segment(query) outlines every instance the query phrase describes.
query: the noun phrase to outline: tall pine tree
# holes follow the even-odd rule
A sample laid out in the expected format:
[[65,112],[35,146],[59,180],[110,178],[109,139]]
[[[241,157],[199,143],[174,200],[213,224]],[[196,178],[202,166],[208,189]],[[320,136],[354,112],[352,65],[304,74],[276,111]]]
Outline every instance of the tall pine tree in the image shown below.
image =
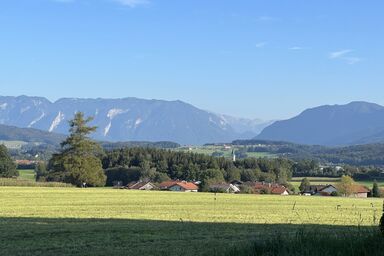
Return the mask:
[[70,135],[61,144],[61,152],[54,155],[49,162],[49,168],[50,172],[48,180],[54,180],[61,181],[73,184],[77,186],[81,186],[85,184],[92,186],[104,186],[106,181],[101,161],[99,157],[102,152],[101,146],[88,137],[92,132],[96,131],[97,127],[89,126],[87,124],[94,119],[91,117],[85,118],[83,113],[79,112],[75,114],[74,119],[69,122],[70,126]]

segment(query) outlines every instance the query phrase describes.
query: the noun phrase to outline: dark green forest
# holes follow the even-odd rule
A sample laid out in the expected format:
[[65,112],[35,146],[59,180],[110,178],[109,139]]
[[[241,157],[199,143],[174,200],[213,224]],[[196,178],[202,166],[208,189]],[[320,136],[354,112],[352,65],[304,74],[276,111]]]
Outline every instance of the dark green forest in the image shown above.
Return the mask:
[[361,145],[356,145],[344,147],[329,147],[313,145],[303,145],[286,142],[282,142],[258,140],[236,140],[232,144],[240,147],[239,151],[248,152],[265,152],[288,158],[295,161],[307,159],[314,160],[321,163],[344,164],[356,166],[373,166],[380,167],[384,166],[384,144],[382,143]]

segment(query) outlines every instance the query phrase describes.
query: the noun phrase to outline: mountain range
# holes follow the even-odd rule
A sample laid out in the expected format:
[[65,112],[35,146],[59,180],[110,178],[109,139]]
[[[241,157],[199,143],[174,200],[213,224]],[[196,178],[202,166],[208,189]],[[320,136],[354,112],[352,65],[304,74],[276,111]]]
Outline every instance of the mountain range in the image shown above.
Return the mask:
[[327,105],[309,109],[306,110],[294,118],[275,122],[263,130],[255,139],[259,139],[291,142],[301,144],[316,145],[337,146],[363,144],[384,142],[384,107],[377,104],[365,102],[354,102],[344,105]]
[[33,128],[53,133],[68,134],[68,122],[74,115],[78,111],[84,112],[86,116],[94,117],[92,124],[98,127],[97,131],[92,138],[102,141],[172,141],[182,144],[199,144],[231,141],[235,139],[249,138],[255,136],[270,123],[259,120],[253,120],[217,114],[202,110],[181,101],[148,100],[135,98],[111,99],[87,99],[65,98],[52,102],[42,97],[18,96],[20,97],[0,97],[0,124],[14,126],[22,128]]
[[203,110],[181,101],[148,100],[135,98],[109,99],[89,99],[65,98],[52,102],[45,98],[37,97],[21,96],[17,97],[0,97],[0,139],[11,139],[36,142],[33,137],[37,137],[43,142],[53,143],[63,138],[68,132],[68,122],[74,115],[78,111],[84,112],[86,116],[94,117],[92,124],[98,127],[97,132],[93,134],[93,138],[100,141],[120,142],[133,141],[170,141],[186,145],[199,145],[207,143],[229,142],[233,140],[254,138],[261,140],[282,141],[310,145],[339,146],[384,142],[384,107],[377,104],[365,102],[354,102],[344,105],[326,105],[309,109],[290,119],[272,122],[267,122],[257,119],[239,118]]

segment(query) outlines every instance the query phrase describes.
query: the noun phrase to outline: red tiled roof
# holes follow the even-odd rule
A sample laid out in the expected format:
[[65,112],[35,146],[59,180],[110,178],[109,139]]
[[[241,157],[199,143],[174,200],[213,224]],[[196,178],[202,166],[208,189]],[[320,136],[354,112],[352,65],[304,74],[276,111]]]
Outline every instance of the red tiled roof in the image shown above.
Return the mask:
[[186,190],[198,190],[198,187],[194,184],[190,182],[178,182],[169,187],[172,187],[176,185],[177,185],[185,189]]
[[278,194],[280,195],[287,191],[287,189],[285,187],[281,186],[282,187],[277,187],[272,189],[271,192],[271,194]]
[[352,191],[354,192],[352,193],[367,193],[371,191],[369,190],[365,187],[361,185],[353,185]]
[[260,192],[263,190],[269,191],[269,193],[274,194],[283,194],[283,193],[288,190],[283,186],[279,184],[275,183],[255,182],[257,183],[253,183],[253,188],[255,189],[256,193]]
[[170,187],[178,183],[180,181],[176,181],[170,180],[172,181],[166,181],[162,182],[159,186],[161,188],[165,188],[165,189]]

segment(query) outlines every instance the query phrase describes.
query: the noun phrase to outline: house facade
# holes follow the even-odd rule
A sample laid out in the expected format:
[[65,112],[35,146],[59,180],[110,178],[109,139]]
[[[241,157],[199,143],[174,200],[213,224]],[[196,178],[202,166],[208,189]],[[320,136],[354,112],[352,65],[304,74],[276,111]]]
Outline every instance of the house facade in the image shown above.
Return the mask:
[[159,186],[161,190],[175,191],[180,192],[198,192],[198,186],[195,184],[191,182],[181,181],[175,180],[177,181],[168,181],[162,182]]
[[188,182],[178,182],[171,186],[170,186],[168,190],[170,191],[181,192],[198,192],[198,185],[197,187],[194,183]]
[[361,185],[354,185],[352,190],[353,192],[353,193],[350,197],[362,198],[366,198],[368,197],[368,193],[371,191],[365,187]]

